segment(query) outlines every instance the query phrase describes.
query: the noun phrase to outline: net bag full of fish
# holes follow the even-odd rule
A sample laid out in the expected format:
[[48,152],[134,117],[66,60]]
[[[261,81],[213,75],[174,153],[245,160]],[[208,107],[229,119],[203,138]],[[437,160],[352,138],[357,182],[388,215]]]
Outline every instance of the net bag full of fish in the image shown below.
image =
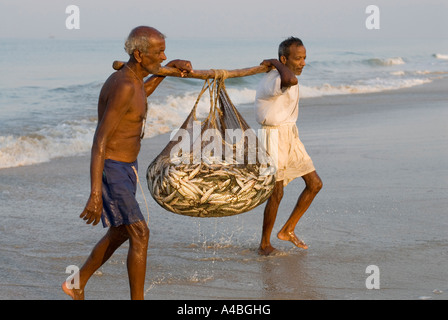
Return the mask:
[[[197,217],[220,217],[234,215],[249,211],[261,204],[269,198],[273,190],[275,182],[275,168],[271,158],[260,144],[255,131],[248,125],[232,103],[225,89],[224,80],[216,79],[206,81],[191,112],[181,127],[172,134],[168,144],[149,166],[147,170],[147,182],[150,193],[157,203],[168,211],[183,215]],[[196,118],[196,109],[201,96],[206,92],[210,93],[210,112],[204,120],[200,121]]]

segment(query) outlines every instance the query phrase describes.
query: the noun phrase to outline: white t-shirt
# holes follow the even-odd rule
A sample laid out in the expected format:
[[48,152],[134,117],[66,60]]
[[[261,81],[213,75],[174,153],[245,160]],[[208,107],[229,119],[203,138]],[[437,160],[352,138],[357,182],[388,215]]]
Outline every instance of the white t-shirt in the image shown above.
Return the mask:
[[294,123],[297,121],[299,110],[299,86],[298,84],[282,90],[281,85],[281,80],[280,75],[276,68],[274,69],[264,75],[257,88],[255,100],[255,109],[256,119],[259,124],[264,125],[275,126],[287,123]]

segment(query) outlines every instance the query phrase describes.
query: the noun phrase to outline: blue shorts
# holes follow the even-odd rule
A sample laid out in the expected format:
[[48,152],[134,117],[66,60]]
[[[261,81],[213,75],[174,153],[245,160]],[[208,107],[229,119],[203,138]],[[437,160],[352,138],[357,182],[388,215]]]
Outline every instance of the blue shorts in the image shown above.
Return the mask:
[[121,225],[129,225],[144,220],[135,196],[137,187],[137,178],[135,173],[133,167],[137,170],[137,161],[129,163],[106,159],[104,165],[102,183],[103,210],[101,219],[104,227],[117,227]]

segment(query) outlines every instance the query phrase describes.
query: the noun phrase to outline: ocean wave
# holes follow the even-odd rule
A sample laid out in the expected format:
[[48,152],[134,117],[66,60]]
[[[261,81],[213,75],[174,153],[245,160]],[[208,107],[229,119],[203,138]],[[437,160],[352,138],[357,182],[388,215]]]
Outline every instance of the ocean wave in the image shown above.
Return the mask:
[[[48,89],[49,93],[50,92],[63,92],[74,93],[78,93],[81,91],[86,91],[95,90],[95,92],[101,88],[104,82],[102,81],[92,81],[94,82],[90,82],[79,84],[73,84],[65,86],[60,86]],[[44,89],[47,89],[47,88],[44,87]]]
[[402,65],[406,63],[401,57],[393,57],[391,58],[373,58],[365,60],[364,61],[368,64],[374,66],[387,66],[398,65]]
[[0,169],[5,168],[15,167],[47,162],[54,158],[72,156],[82,154],[88,152],[91,148],[95,127],[93,122],[87,120],[83,121],[61,123],[54,127],[47,127],[32,133],[21,136],[8,135],[4,136],[0,136]]
[[433,58],[434,57],[437,59],[448,60],[448,54],[444,54],[437,53],[433,54]]
[[400,71],[396,71],[389,73],[392,75],[399,76],[403,76],[407,73],[406,72],[401,70]]
[[391,75],[398,76],[415,76],[415,75],[419,76],[423,75],[428,76],[428,75],[432,77],[433,76],[438,76],[448,74],[448,72],[446,71],[438,71],[424,70],[420,70],[410,71],[398,70],[400,71],[396,71],[390,72]]
[[[35,164],[49,161],[54,158],[74,156],[88,153],[90,151],[97,122],[93,116],[85,120],[65,121],[55,125],[45,125],[42,129],[20,135],[6,134],[0,136],[0,169]],[[197,99],[198,92],[191,91],[181,95],[169,95],[155,100],[149,98],[149,107],[147,117],[147,124],[145,128],[145,139],[168,133],[177,128],[182,124],[191,111]],[[378,78],[357,82],[353,84],[346,84],[336,85],[327,83],[315,86],[300,84],[300,98],[306,98],[319,97],[331,95],[357,94],[378,92],[415,86],[430,82],[430,79],[424,79],[395,77],[388,79],[382,79]],[[255,89],[248,87],[237,88],[229,86],[227,90],[232,101],[237,108],[251,106],[255,100]],[[202,120],[208,115],[210,108],[210,96],[206,92],[197,104],[197,120]]]
[[427,79],[403,79],[398,81],[377,79],[374,79],[368,82],[348,85],[337,85],[325,84],[321,86],[300,86],[300,98],[310,98],[332,95],[357,94],[372,93],[394,90],[416,86],[431,82],[433,80]]

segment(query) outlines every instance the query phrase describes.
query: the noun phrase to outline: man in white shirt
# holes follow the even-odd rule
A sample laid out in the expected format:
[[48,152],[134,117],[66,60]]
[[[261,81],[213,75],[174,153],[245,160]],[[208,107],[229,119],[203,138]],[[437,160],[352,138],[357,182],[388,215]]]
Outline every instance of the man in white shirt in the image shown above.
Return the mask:
[[256,120],[261,124],[263,133],[260,139],[276,164],[276,182],[273,193],[266,204],[264,215],[262,237],[259,249],[259,254],[268,255],[275,250],[270,243],[271,234],[283,194],[283,189],[289,182],[298,177],[302,177],[305,183],[305,188],[299,196],[297,203],[288,220],[277,235],[279,239],[291,242],[299,248],[308,249],[308,245],[296,236],[294,231],[298,222],[322,187],[322,182],[315,170],[313,163],[300,140],[296,123],[299,111],[299,88],[297,76],[301,74],[305,64],[306,50],[301,40],[297,38],[291,37],[281,43],[279,47],[279,59],[264,60],[261,64],[272,68],[262,79],[257,89],[255,106]]

